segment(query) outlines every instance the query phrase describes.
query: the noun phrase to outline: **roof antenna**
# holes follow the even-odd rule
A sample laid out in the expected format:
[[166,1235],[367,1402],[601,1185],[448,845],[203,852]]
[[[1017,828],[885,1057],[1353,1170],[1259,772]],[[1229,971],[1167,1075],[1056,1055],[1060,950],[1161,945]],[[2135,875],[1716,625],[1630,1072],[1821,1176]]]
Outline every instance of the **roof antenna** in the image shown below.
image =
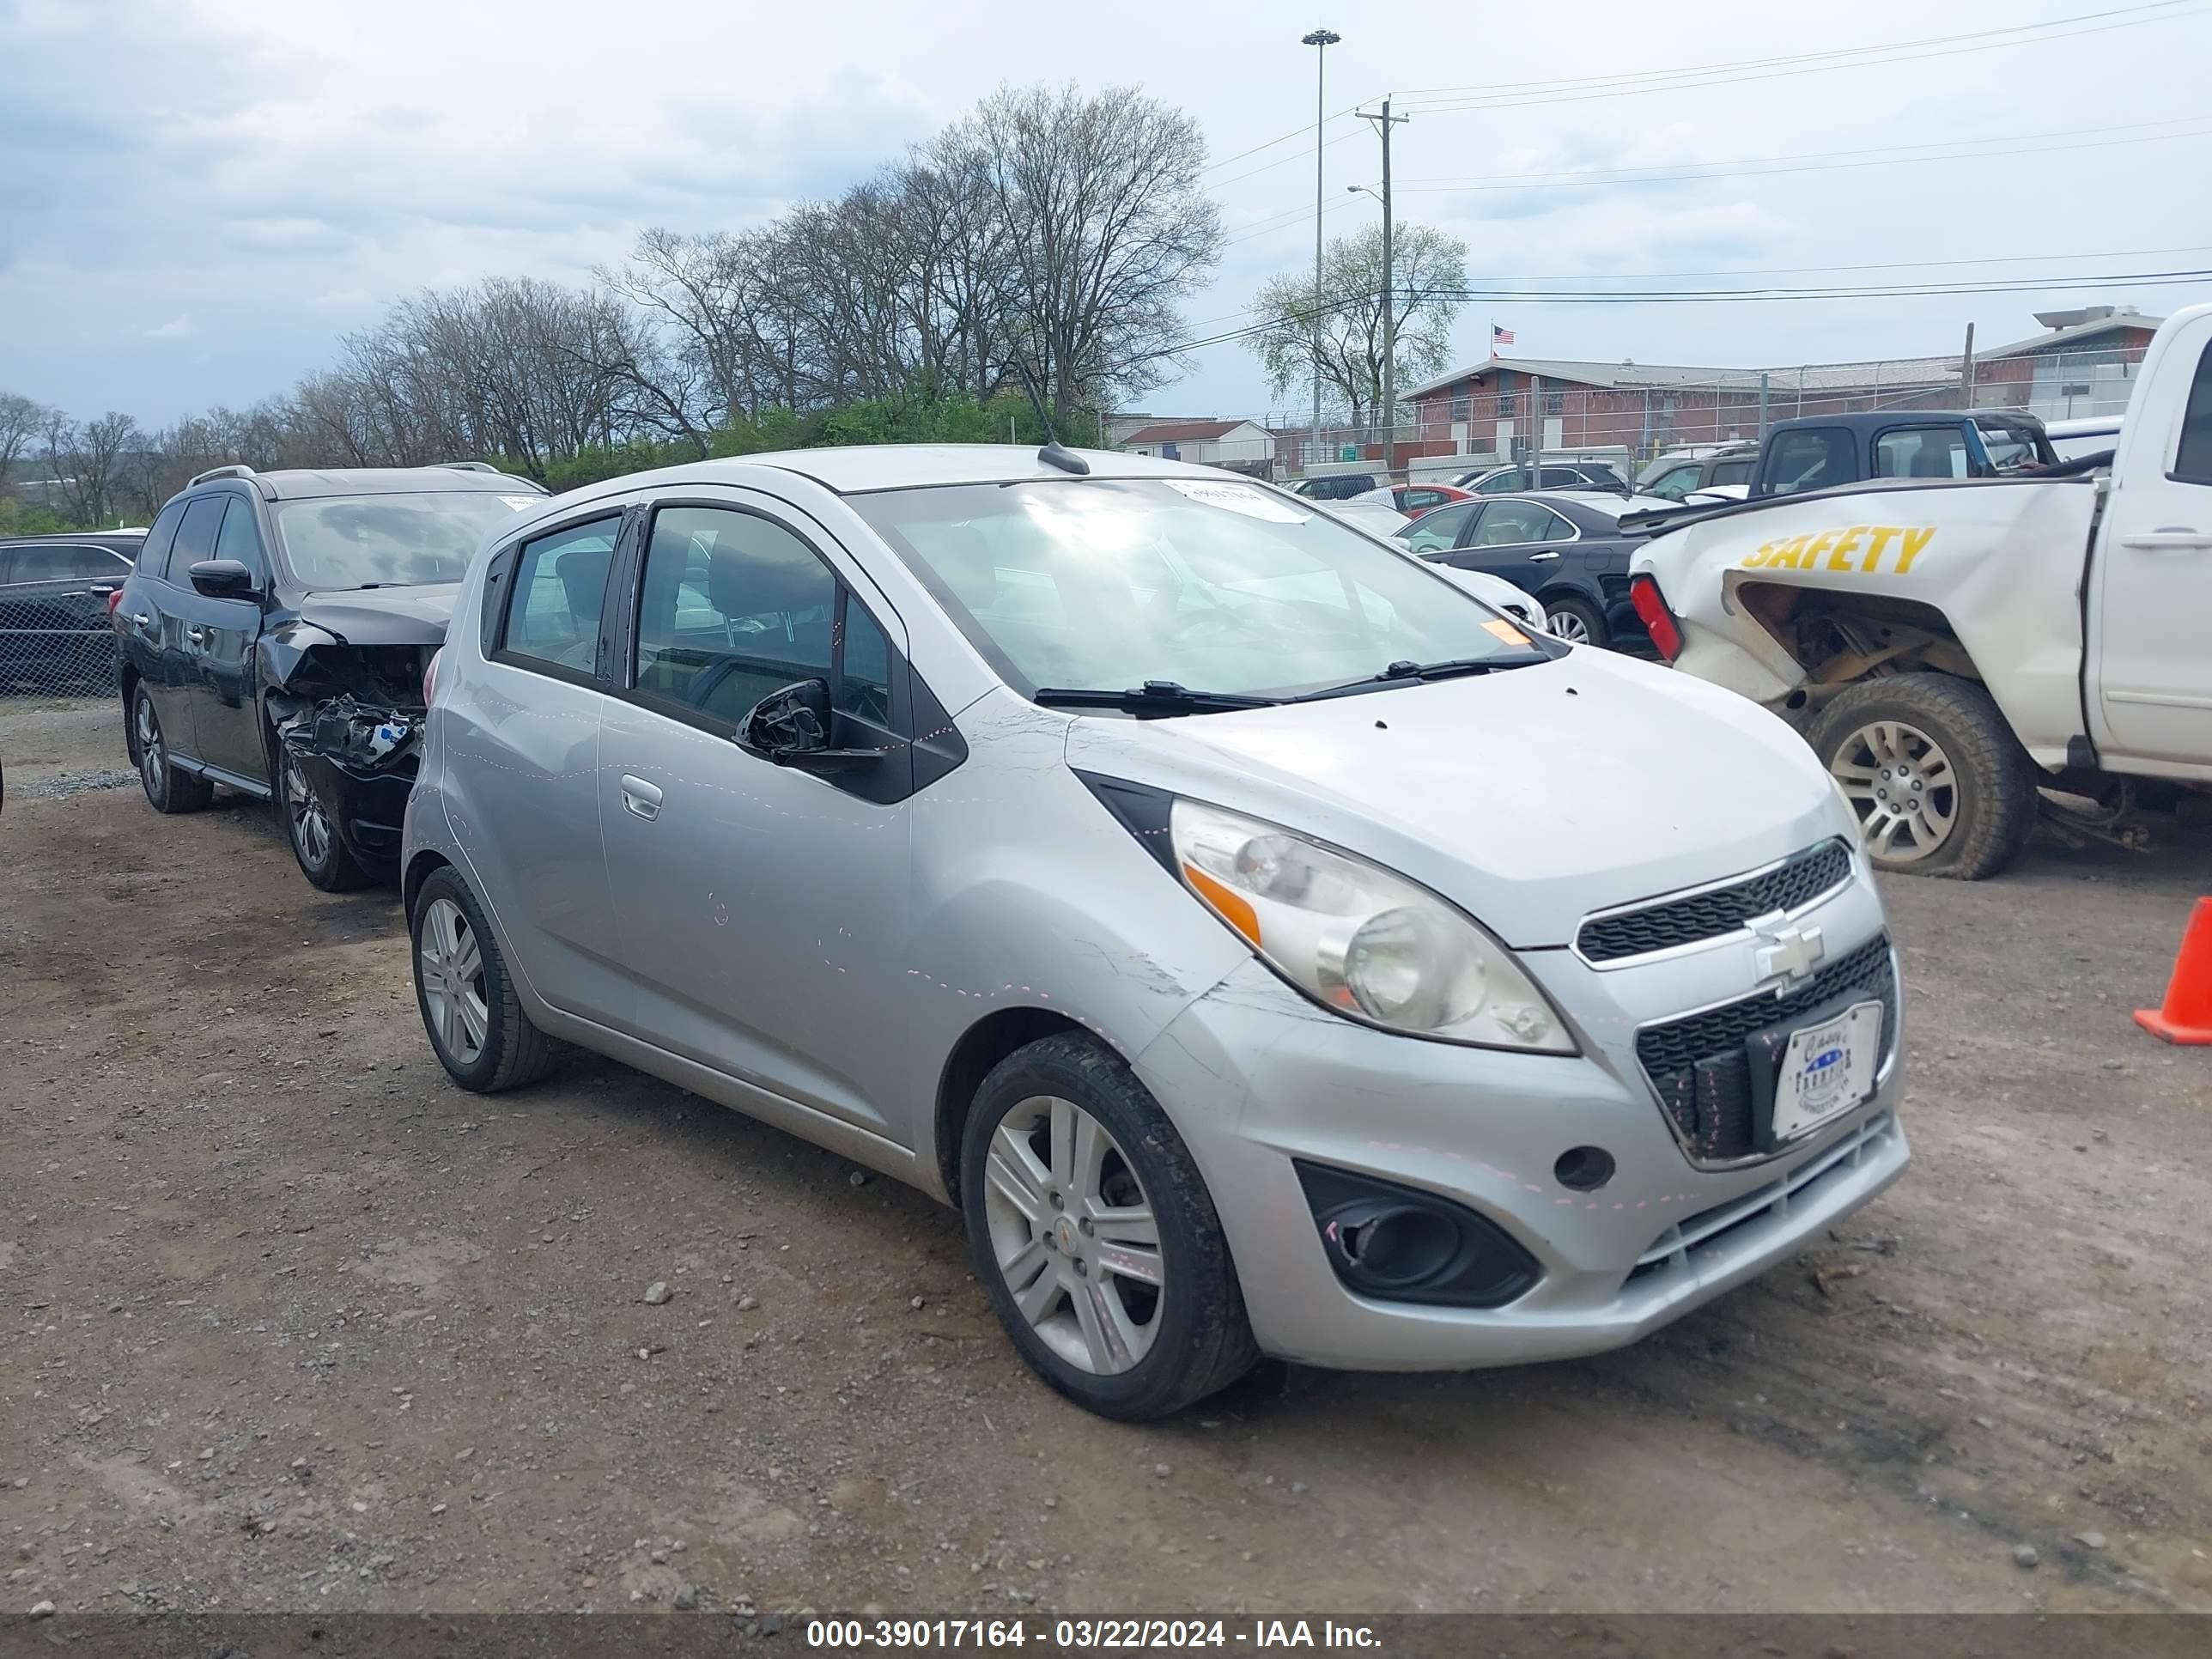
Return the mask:
[[1059,442],[1043,401],[1025,362],[1017,356],[1012,362],[1047,436],[1047,441],[1037,452],[1040,461],[1075,475],[1088,475],[1091,468],[1081,456],[1065,447]]

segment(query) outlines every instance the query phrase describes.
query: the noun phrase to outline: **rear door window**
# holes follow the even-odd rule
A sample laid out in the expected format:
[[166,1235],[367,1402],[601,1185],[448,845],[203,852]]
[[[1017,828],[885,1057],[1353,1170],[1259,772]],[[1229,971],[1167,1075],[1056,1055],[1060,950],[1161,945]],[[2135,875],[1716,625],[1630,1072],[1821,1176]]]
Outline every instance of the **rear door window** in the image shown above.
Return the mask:
[[162,576],[178,527],[185,514],[186,502],[172,501],[164,507],[156,518],[139,550],[137,564],[140,574],[158,578]]
[[[1710,482],[1712,485],[1748,484],[1755,457],[1745,457],[1738,459],[1718,462],[1713,465]],[[1694,469],[1684,488],[1684,495],[1696,486]]]
[[1873,475],[1879,477],[1965,478],[1971,474],[1972,461],[1963,431],[1956,426],[1892,428],[1878,434],[1875,445]]
[[167,567],[167,580],[178,586],[189,586],[189,574],[191,564],[211,558],[228,499],[227,494],[216,494],[191,501],[179,526]]
[[571,677],[589,678],[595,667],[604,600],[621,519],[617,515],[565,528],[525,544],[518,561],[499,657],[520,666],[558,668]]
[[11,581],[23,583],[73,580],[121,580],[126,567],[112,554],[97,546],[75,545],[17,548]]
[[1462,502],[1440,507],[1425,514],[1395,537],[1413,550],[1439,550],[1452,548],[1472,516],[1481,506],[1477,502]]
[[1474,545],[1486,547],[1515,545],[1566,538],[1573,533],[1569,525],[1549,508],[1533,501],[1492,502],[1486,508]]
[[1814,428],[1787,431],[1774,438],[1765,471],[1765,486],[1770,494],[1789,494],[1853,481],[1852,441],[1848,429]]

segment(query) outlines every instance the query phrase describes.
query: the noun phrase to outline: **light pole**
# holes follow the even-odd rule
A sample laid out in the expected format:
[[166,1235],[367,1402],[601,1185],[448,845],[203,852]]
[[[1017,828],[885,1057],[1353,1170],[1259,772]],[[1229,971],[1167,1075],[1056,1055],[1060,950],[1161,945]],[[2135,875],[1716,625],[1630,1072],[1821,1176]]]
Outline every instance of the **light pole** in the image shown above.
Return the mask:
[[1325,58],[1328,46],[1339,43],[1341,37],[1325,27],[1318,27],[1302,38],[1302,44],[1316,48],[1316,132],[1315,292],[1311,319],[1311,346],[1313,366],[1312,448],[1316,458],[1321,447],[1322,387],[1322,321],[1323,266],[1322,218],[1323,208],[1323,154],[1322,133],[1325,120]]

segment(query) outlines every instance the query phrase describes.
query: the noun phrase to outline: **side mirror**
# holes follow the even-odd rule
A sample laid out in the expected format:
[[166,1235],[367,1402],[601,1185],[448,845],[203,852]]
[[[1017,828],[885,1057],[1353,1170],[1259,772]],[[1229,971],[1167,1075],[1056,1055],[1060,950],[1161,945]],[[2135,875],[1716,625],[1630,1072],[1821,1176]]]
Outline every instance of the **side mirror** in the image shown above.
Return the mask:
[[810,678],[780,689],[757,702],[740,723],[737,739],[741,748],[777,764],[811,770],[835,771],[878,762],[884,751],[876,748],[842,749],[831,746],[833,720],[829,684],[825,679]]
[[241,598],[252,596],[256,580],[246,564],[234,559],[211,559],[194,562],[189,568],[189,577],[195,590],[206,597]]

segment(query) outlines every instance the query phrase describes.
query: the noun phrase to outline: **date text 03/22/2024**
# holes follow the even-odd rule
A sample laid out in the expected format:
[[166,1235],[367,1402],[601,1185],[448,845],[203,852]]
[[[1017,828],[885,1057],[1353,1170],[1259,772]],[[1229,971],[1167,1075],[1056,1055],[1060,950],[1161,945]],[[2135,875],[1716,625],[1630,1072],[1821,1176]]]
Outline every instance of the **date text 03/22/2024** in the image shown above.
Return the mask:
[[1298,1648],[1380,1649],[1380,1638],[1369,1626],[1298,1619],[1216,1620],[1116,1619],[811,1619],[805,1628],[809,1648],[837,1651],[1024,1648],[1032,1642],[1051,1649],[1073,1651],[1202,1648],[1291,1649]]

